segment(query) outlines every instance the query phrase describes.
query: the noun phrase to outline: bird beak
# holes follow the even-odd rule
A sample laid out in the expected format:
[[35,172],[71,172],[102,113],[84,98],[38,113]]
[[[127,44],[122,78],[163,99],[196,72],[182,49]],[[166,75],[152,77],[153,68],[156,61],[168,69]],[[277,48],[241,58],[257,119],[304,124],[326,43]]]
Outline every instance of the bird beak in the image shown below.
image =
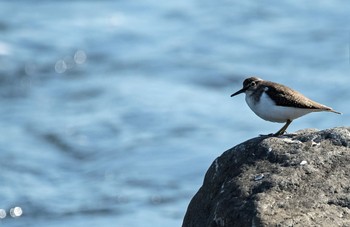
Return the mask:
[[235,96],[239,94],[243,93],[248,89],[244,87],[242,89],[232,94],[231,97]]

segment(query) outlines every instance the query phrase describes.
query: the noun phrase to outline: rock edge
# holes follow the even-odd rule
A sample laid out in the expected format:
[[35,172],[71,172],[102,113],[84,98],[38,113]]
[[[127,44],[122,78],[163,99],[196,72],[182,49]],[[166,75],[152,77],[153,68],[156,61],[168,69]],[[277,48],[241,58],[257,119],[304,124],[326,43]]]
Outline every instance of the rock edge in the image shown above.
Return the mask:
[[182,226],[186,227],[253,226],[350,226],[350,127],[340,127],[319,131],[310,129],[299,131],[292,135],[286,135],[278,137],[257,137],[242,143],[226,151],[214,161],[207,172],[202,186],[190,202]]

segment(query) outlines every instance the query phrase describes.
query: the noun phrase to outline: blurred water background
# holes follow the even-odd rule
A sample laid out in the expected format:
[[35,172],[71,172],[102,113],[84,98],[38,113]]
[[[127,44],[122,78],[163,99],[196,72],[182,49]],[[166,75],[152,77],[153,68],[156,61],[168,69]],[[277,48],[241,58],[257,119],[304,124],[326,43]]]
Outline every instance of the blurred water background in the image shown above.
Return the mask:
[[244,101],[244,94],[231,99],[229,95],[241,88],[244,78],[251,75],[286,84],[314,99],[344,113],[341,117],[330,113],[315,113],[297,120],[290,126],[289,132],[311,127],[320,129],[349,125],[350,41],[350,5],[343,0],[308,2],[297,0],[278,1],[192,0],[160,1],[156,0],[80,1],[0,1],[0,125],[0,226],[134,226],[180,226],[188,204],[202,183],[205,172],[214,159],[227,149],[256,135],[277,131],[282,125],[264,121],[253,114]]

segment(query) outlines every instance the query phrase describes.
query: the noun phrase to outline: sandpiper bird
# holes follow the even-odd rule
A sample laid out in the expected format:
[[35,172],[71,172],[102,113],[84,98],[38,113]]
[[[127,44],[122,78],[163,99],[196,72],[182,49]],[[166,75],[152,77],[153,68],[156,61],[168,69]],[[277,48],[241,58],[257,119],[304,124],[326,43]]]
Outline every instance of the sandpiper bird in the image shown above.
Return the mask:
[[262,119],[273,122],[286,123],[279,131],[271,135],[277,136],[282,135],[286,130],[293,120],[309,113],[314,112],[326,111],[340,114],[342,113],[336,111],[329,107],[316,102],[306,97],[300,93],[284,85],[276,83],[270,81],[266,81],[256,77],[251,77],[244,80],[242,89],[231,95],[232,97],[241,93],[245,93],[246,95],[245,100],[252,111]]

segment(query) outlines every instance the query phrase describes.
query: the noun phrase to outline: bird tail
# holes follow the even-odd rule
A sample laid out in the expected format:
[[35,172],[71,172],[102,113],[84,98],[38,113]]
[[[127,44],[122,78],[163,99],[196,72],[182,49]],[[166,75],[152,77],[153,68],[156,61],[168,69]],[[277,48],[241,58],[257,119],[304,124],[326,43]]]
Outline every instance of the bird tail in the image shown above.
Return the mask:
[[329,111],[334,113],[342,115],[341,114],[343,113],[333,110],[334,109],[330,109]]

